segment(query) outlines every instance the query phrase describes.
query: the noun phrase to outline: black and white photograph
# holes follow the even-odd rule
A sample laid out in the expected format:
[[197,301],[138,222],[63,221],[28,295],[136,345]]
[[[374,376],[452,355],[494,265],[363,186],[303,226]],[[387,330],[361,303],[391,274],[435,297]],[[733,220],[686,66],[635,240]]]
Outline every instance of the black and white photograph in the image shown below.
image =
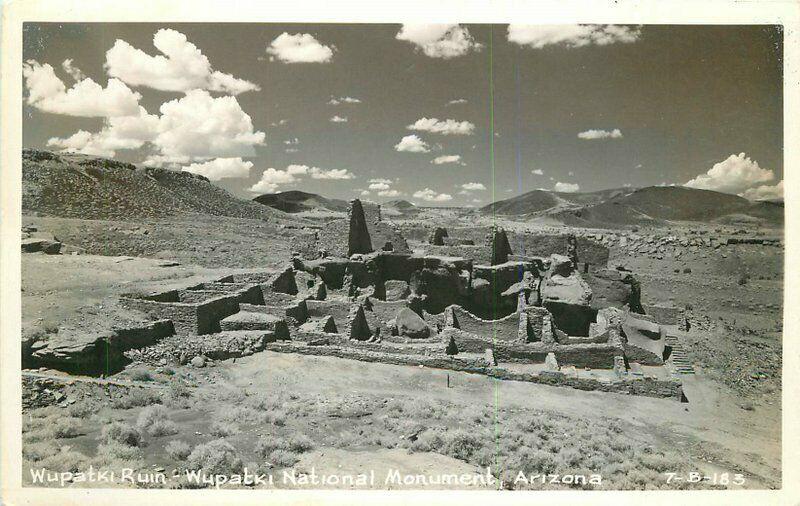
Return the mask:
[[[4,125],[3,157],[2,182],[16,196],[4,200],[4,269],[20,277],[3,309],[17,311],[14,323],[4,317],[2,360],[20,396],[3,396],[2,407],[21,414],[3,473],[20,487],[17,492],[109,489],[122,494],[143,489],[206,494],[317,491],[381,491],[385,494],[493,491],[500,501],[533,492],[648,491],[784,491],[796,477],[786,471],[785,406],[796,403],[784,361],[784,294],[790,287],[784,181],[788,174],[788,102],[796,103],[785,65],[797,27],[775,22],[605,23],[538,23],[532,13],[502,22],[461,22],[454,10],[450,22],[332,22],[272,20],[245,16],[237,22],[128,19],[97,21],[20,20],[21,44],[4,62],[3,77],[21,92],[2,101],[22,123]],[[4,142],[13,128],[18,143]]]

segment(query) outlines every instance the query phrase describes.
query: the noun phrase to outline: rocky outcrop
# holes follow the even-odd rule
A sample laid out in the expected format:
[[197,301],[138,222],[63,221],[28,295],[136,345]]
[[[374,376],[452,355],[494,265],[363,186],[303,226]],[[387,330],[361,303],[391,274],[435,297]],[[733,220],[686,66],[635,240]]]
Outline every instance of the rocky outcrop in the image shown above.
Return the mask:
[[21,241],[21,251],[24,253],[31,253],[42,252],[46,254],[55,255],[59,254],[61,252],[62,244],[61,242],[52,240],[37,238],[28,238]]
[[422,339],[430,337],[431,333],[430,327],[427,324],[417,313],[408,308],[403,308],[398,313],[396,317],[396,326],[398,335],[405,336],[414,339]]
[[171,320],[158,320],[145,323],[135,327],[111,329],[95,333],[88,333],[79,329],[61,329],[58,333],[50,335],[48,340],[33,343],[30,349],[31,356],[26,361],[33,367],[42,365],[67,372],[85,374],[107,374],[119,371],[128,361],[123,354],[129,350],[149,346],[174,333],[174,329]]

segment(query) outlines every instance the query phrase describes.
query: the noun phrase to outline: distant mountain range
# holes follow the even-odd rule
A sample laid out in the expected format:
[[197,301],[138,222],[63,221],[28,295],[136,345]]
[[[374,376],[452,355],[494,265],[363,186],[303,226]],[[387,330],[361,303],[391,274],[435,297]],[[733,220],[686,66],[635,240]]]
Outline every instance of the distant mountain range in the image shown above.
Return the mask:
[[[186,172],[142,167],[127,163],[91,156],[25,149],[22,154],[22,212],[89,219],[123,219],[141,217],[157,217],[193,213],[254,219],[286,221],[347,212],[348,202],[296,190],[258,196],[252,200],[241,199],[213,184],[205,177]],[[641,188],[621,188],[583,193],[570,193],[536,190],[488,205],[477,210],[460,209],[461,216],[476,213],[514,217],[525,220],[544,218],[567,225],[599,228],[632,225],[659,225],[677,221],[700,222],[782,224],[784,220],[784,204],[779,201],[752,202],[736,195],[676,186],[660,186]],[[381,205],[386,217],[411,217],[434,212],[434,208],[419,207],[407,200],[392,200]],[[292,218],[285,213],[304,213]]]
[[508,199],[493,203],[480,209],[483,214],[536,217],[549,216],[569,225],[580,226],[606,226],[652,224],[662,224],[669,221],[692,221],[703,222],[726,221],[763,222],[773,224],[783,223],[784,206],[782,202],[769,201],[753,202],[735,195],[677,186],[655,186],[637,189],[629,188],[614,189],[588,193],[567,193],[536,190]]

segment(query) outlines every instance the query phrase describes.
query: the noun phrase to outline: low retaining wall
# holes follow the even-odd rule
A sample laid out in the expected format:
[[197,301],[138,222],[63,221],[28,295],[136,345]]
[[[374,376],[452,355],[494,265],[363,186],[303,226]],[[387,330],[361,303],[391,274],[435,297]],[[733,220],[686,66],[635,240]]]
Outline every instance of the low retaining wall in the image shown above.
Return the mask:
[[367,362],[375,362],[399,365],[422,366],[439,369],[453,370],[485,375],[503,380],[522,381],[557,386],[563,386],[583,390],[593,390],[614,393],[673,399],[680,402],[683,398],[682,384],[676,380],[671,381],[655,380],[646,378],[622,379],[615,381],[605,381],[571,377],[559,372],[544,371],[538,374],[513,372],[502,368],[489,366],[484,358],[462,359],[450,356],[430,357],[423,355],[403,355],[332,346],[310,346],[303,343],[275,342],[266,344],[266,350],[270,351],[352,359]]
[[614,356],[623,354],[621,348],[607,344],[581,344],[567,345],[539,342],[523,343],[519,342],[511,343],[478,336],[455,329],[449,329],[442,333],[444,343],[448,343],[451,336],[455,342],[459,353],[482,353],[487,349],[492,349],[497,360],[518,363],[544,363],[548,353],[554,353],[559,364],[563,366],[574,366],[579,368],[606,369],[614,369]]

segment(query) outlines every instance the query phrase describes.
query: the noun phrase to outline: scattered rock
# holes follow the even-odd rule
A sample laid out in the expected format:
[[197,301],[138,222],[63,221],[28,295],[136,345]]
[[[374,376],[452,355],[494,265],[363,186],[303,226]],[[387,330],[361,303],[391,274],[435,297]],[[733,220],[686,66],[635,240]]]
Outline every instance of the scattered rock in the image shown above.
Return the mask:
[[403,308],[398,313],[396,319],[396,323],[398,334],[404,336],[412,338],[428,338],[430,335],[430,328],[420,316],[409,308]]

